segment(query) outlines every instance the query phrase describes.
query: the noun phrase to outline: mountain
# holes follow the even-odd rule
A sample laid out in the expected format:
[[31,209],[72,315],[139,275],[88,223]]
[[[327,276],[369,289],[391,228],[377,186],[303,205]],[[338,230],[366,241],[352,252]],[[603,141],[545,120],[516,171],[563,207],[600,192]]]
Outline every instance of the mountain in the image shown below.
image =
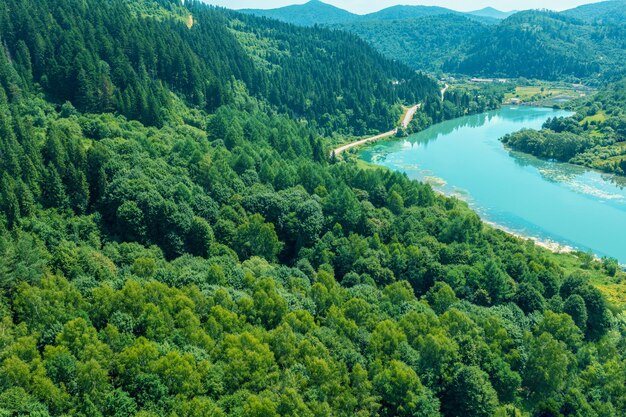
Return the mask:
[[292,23],[312,25],[323,24],[355,33],[388,58],[398,60],[414,69],[432,71],[444,71],[472,75],[510,78],[523,77],[553,80],[565,78],[575,81],[601,82],[619,79],[624,72],[623,64],[626,53],[626,0],[617,0],[583,6],[560,13],[545,11],[503,12],[490,7],[467,14],[440,7],[422,6],[395,6],[363,16],[357,16],[317,1],[298,6],[261,12]]
[[356,34],[389,58],[397,60],[415,69],[436,72],[441,70],[443,66],[451,57],[462,56],[465,52],[466,47],[473,39],[486,37],[490,33],[489,26],[480,23],[461,14],[442,14],[398,21],[391,20],[355,22],[334,26]]
[[626,24],[626,0],[613,0],[585,5],[569,10],[563,11],[562,14],[571,17],[591,23],[602,24]]
[[491,18],[501,20],[506,18],[516,13],[517,11],[504,12],[496,9],[492,7],[487,7],[482,9],[474,11],[469,12],[466,14],[477,16]]
[[496,24],[498,19],[492,17],[469,14],[441,7],[433,6],[404,6],[400,5],[390,7],[377,12],[361,16],[358,21],[369,22],[373,21],[380,22],[391,21],[400,22],[406,20],[410,20],[418,18],[433,16],[450,15],[465,16],[472,20],[487,24]]
[[408,14],[413,7],[399,7],[378,19],[360,20],[333,26],[356,34],[389,58],[398,60],[414,69],[435,72],[442,71],[477,76],[511,78],[523,77],[551,80],[567,79],[576,82],[584,81],[599,84],[620,79],[625,70],[623,64],[626,59],[626,24],[605,19],[605,23],[589,23],[564,13],[544,11],[530,11],[518,12],[502,20],[491,19],[494,23],[486,24],[459,13],[437,14],[397,20],[391,18]]
[[362,20],[367,21],[402,20],[420,18],[418,17],[432,16],[446,14],[455,14],[460,13],[450,9],[434,6],[409,6],[399,5],[383,9],[377,12],[371,13],[363,16]]
[[[7,52],[14,57],[29,84],[39,84],[49,96],[60,102],[70,101],[82,111],[114,110],[150,125],[162,125],[173,108],[170,92],[176,93],[189,104],[210,112],[233,101],[233,83],[240,83],[254,96],[267,101],[282,112],[323,124],[328,131],[361,126],[360,134],[369,129],[388,129],[396,117],[385,110],[403,103],[416,103],[428,95],[437,95],[437,87],[434,81],[402,65],[391,63],[354,35],[322,29],[296,27],[275,21],[204,6],[192,1],[186,9],[176,1],[159,0],[170,9],[152,9],[156,3],[150,2],[125,5],[125,0],[106,1],[106,7],[88,7],[104,25],[96,24],[86,17],[81,0],[69,0],[63,4],[27,7],[25,13],[14,13],[12,19],[0,14],[3,23],[1,36],[7,45]],[[18,27],[41,27],[35,39],[25,39]],[[70,22],[82,22],[74,26],[62,26],[60,17],[47,23],[45,15],[55,16],[66,13]],[[89,34],[93,32],[105,47],[98,49]],[[171,29],[162,36],[153,33],[165,27]],[[348,114],[352,121],[345,123],[340,116]],[[186,24],[190,15],[195,23],[192,27]],[[163,19],[161,27],[154,23]],[[139,55],[133,51],[148,51]],[[27,12],[33,8],[32,18]]]
[[[0,4],[0,401],[1,417],[119,417],[456,416],[624,416],[626,409],[624,342],[626,338],[623,308],[608,303],[602,291],[618,300],[625,277],[614,260],[595,261],[590,254],[557,254],[488,226],[460,199],[447,197],[399,172],[365,166],[353,156],[331,157],[332,146],[357,134],[398,123],[402,100],[423,104],[416,115],[422,128],[447,115],[459,116],[472,108],[471,96],[451,88],[442,103],[435,81],[382,56],[354,35],[315,27],[301,27],[181,0],[2,0]],[[605,108],[617,117],[618,106]]]
[[569,78],[573,80],[582,79],[590,80],[615,79],[624,73],[623,63],[626,58],[626,26],[604,26],[590,25],[561,13],[537,11],[526,11],[514,14],[493,28],[484,36],[466,44],[463,56],[454,57],[444,66],[445,70],[475,75],[505,77],[523,77],[553,80]]
[[[398,60],[415,69],[438,72],[442,70],[453,73],[508,78],[525,77],[551,80],[566,79],[577,81],[601,82],[618,79],[624,72],[623,62],[626,57],[626,26],[608,23],[601,25],[587,23],[561,13],[541,11],[526,11],[516,13],[494,24],[485,24],[471,20],[467,15],[457,14],[430,15],[412,19],[357,21],[333,26],[355,33],[388,57]],[[398,10],[410,10],[413,8],[398,8]]]
[[331,5],[322,2],[318,0],[312,0],[302,5],[294,5],[273,9],[243,9],[238,11],[243,13],[266,17],[298,25],[307,26],[344,23],[356,20],[359,16]]
[[357,15],[317,0],[312,0],[304,4],[288,6],[274,9],[241,9],[240,12],[274,19],[302,26],[346,24],[350,23],[380,21],[378,22],[393,21],[398,21],[423,17],[449,14],[464,15],[473,20],[488,24],[495,24],[501,18],[478,14],[468,14],[437,6],[394,6],[372,13],[364,15]]

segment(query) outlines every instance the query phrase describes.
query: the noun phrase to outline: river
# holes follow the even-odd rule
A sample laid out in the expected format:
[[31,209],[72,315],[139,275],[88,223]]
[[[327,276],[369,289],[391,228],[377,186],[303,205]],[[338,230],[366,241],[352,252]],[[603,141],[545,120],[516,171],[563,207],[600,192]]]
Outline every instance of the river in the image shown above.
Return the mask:
[[410,178],[430,183],[435,190],[464,199],[486,221],[496,224],[508,231],[546,243],[591,252],[599,256],[613,257],[626,265],[626,179],[569,164],[541,160],[532,156],[505,149],[499,139],[506,134],[525,128],[539,129],[548,117],[570,116],[570,112],[545,108],[525,107],[505,107],[499,110],[444,122],[407,138],[378,142],[361,150],[359,154],[362,160],[406,173]]

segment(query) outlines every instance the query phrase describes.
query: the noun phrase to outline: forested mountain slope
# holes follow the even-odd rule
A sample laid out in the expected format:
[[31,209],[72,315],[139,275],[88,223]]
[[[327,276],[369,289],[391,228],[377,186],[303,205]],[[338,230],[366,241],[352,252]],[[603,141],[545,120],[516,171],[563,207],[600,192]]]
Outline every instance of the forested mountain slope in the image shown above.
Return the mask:
[[273,9],[243,9],[238,11],[243,13],[266,17],[297,25],[308,26],[345,23],[358,19],[359,16],[344,10],[317,0],[313,0],[301,5],[294,5]]
[[436,16],[448,14],[462,14],[460,13],[446,8],[435,6],[418,6],[399,5],[395,6],[392,6],[376,12],[365,15],[361,20],[365,22],[372,21],[396,21],[408,19],[412,19],[429,16]]
[[441,15],[394,21],[372,21],[348,23],[336,27],[356,34],[388,57],[396,59],[416,69],[434,72],[441,71],[444,65],[454,57],[464,56],[467,43],[473,40],[485,38],[491,32],[487,26],[460,15],[445,14]]
[[626,21],[626,0],[612,0],[580,6],[576,8],[564,11],[562,14],[581,20],[591,23],[602,24],[612,23],[615,24],[624,24]]
[[435,72],[442,71],[478,76],[512,78],[522,77],[552,80],[567,80],[600,83],[617,79],[624,74],[623,63],[626,59],[626,23],[590,24],[561,14],[541,11],[528,11],[517,13],[495,25],[487,25],[476,22],[459,15],[443,15],[393,21],[350,22],[336,27],[355,33],[388,57],[397,59],[413,68]]
[[[340,10],[317,1],[295,7],[309,20],[304,23],[282,9],[267,11],[248,11],[298,24],[316,24],[327,25],[355,33],[390,59],[396,59],[415,69],[434,72],[442,71],[478,76],[514,78],[520,77],[600,83],[618,80],[625,73],[623,64],[626,60],[626,7],[623,0],[587,5],[560,13],[545,11],[525,11],[507,15],[488,10],[471,13],[463,13],[439,7],[417,6],[396,6],[363,16],[354,15],[340,19],[334,17]],[[503,21],[489,16],[506,17]]]
[[452,58],[444,69],[463,73],[489,76],[537,78],[550,80],[577,79],[611,79],[624,72],[623,62],[626,58],[626,24],[600,26],[587,24],[560,14],[548,12],[529,11],[517,13],[505,20],[480,39],[474,39],[466,47],[466,56],[459,59]]
[[[12,2],[3,8],[2,38],[16,40],[0,52],[0,416],[152,417],[253,416],[459,416],[580,415],[595,417],[625,414],[626,318],[591,284],[590,277],[606,280],[606,289],[623,276],[614,263],[568,257],[566,270],[558,256],[486,226],[462,202],[436,195],[430,187],[389,171],[364,169],[351,162],[329,163],[325,140],[313,126],[279,111],[267,92],[280,91],[279,78],[266,77],[268,91],[255,91],[243,72],[272,74],[239,37],[246,19],[223,26],[232,16],[198,4],[109,0],[73,2],[67,10],[57,0]],[[121,112],[122,97],[148,98],[153,88],[167,100],[166,114],[152,126]],[[278,25],[275,32],[293,31],[293,36],[326,37],[331,33]],[[101,98],[111,88],[112,109],[82,98]],[[319,82],[343,77],[330,67]],[[222,53],[210,47],[222,41],[234,49]],[[68,62],[72,52],[85,57],[73,67]],[[297,65],[301,47],[286,50]],[[114,33],[115,28],[135,29],[132,37]],[[387,70],[373,67],[373,77],[384,78]],[[182,67],[170,62],[170,57],[182,58]],[[18,22],[33,25],[8,24],[12,14]],[[90,85],[95,74],[103,84]]]
[[[504,12],[493,7],[486,7],[482,9],[468,12],[459,12],[447,8],[434,6],[407,6],[401,5],[388,7],[379,11],[363,15],[357,15],[318,0],[312,0],[301,5],[295,5],[272,9],[242,9],[241,12],[248,13],[271,18],[294,24],[311,26],[316,24],[320,25],[349,23],[353,23],[360,20],[366,22],[377,20],[400,20],[413,19],[428,16],[435,16],[449,14],[466,15],[484,18],[483,22],[493,23],[505,19],[519,11]],[[561,14],[590,23],[604,24],[609,23],[623,23],[626,16],[626,0],[610,0],[584,5],[561,12]]]
[[285,22],[303,26],[351,24],[375,22],[395,22],[405,20],[410,20],[430,16],[452,15],[463,16],[473,20],[489,24],[494,24],[507,15],[495,10],[487,10],[465,13],[442,7],[413,5],[400,5],[388,7],[376,12],[363,15],[358,15],[317,0],[312,0],[304,4],[288,6],[274,9],[243,9],[238,11],[243,13],[270,18]]
[[467,13],[472,15],[486,17],[497,19],[499,20],[504,19],[516,13],[516,11],[505,12],[496,9],[492,7],[485,7],[485,8]]
[[180,19],[151,16],[145,8],[137,13],[125,0],[107,1],[95,8],[94,1],[71,0],[60,2],[8,0],[0,4],[1,35],[22,79],[28,84],[38,83],[50,96],[59,101],[70,100],[81,110],[93,112],[114,110],[150,125],[160,126],[171,115],[172,105],[169,92],[175,92],[189,104],[210,111],[231,102],[240,82],[252,94],[267,100],[280,110],[322,126],[327,132],[355,127],[355,133],[362,134],[369,128],[383,130],[394,124],[400,110],[390,114],[389,109],[400,102],[417,103],[429,95],[438,95],[437,86],[433,81],[400,65],[390,63],[353,35],[325,30],[301,28],[212,8],[192,2],[184,12],[167,0],[159,2],[193,17],[194,25],[190,30]]

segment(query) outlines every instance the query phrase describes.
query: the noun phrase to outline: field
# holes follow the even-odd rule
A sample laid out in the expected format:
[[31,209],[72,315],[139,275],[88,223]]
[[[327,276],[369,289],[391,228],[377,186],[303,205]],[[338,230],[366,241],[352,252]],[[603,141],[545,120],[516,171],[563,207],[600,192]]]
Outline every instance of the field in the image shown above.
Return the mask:
[[583,119],[580,123],[582,126],[586,123],[593,123],[591,122],[601,123],[605,122],[607,118],[606,114],[602,111],[601,111],[596,114],[592,116],[588,116]]
[[505,103],[513,103],[517,98],[521,103],[552,106],[557,105],[561,105],[571,100],[584,97],[593,91],[585,87],[570,85],[572,84],[542,82],[537,84],[528,86],[520,86],[516,87],[514,92],[505,94]]
[[618,271],[615,277],[608,277],[602,273],[602,265],[600,261],[593,261],[587,264],[586,254],[568,253],[560,254],[552,253],[551,256],[564,268],[566,275],[577,271],[581,271],[589,275],[590,282],[603,293],[609,303],[615,311],[622,311],[626,310],[626,272]]

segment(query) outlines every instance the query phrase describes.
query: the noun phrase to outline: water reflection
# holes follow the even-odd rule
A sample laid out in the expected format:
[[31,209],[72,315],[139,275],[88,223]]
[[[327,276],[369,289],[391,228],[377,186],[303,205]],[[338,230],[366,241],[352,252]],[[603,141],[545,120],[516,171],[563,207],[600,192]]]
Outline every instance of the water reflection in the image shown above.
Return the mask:
[[626,178],[603,173],[579,166],[538,159],[532,156],[508,150],[498,141],[503,135],[525,128],[539,129],[548,117],[566,116],[572,113],[542,108],[509,108],[441,123],[405,139],[380,142],[362,150],[359,156],[364,160],[406,173],[409,177],[430,183],[435,189],[450,195],[456,195],[465,200],[485,219],[499,224],[517,233],[557,242],[584,250],[591,249],[597,254],[612,256],[626,262],[626,247],[620,239],[626,232]]

